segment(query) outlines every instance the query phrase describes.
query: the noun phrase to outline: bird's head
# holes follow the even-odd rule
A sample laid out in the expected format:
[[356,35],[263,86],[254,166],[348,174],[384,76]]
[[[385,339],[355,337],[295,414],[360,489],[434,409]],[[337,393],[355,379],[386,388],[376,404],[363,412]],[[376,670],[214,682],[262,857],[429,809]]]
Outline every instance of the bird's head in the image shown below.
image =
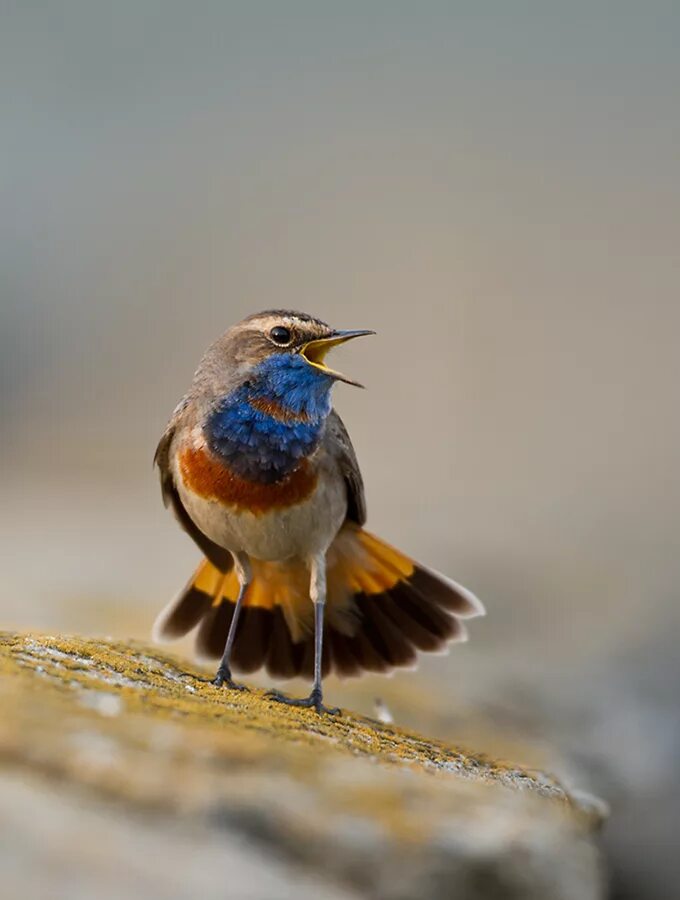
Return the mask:
[[354,338],[375,333],[369,330],[336,330],[319,319],[303,313],[281,310],[271,310],[252,315],[230,328],[208,351],[197,374],[203,373],[212,377],[224,374],[234,386],[254,376],[264,376],[313,384],[318,381],[329,387],[335,380],[362,387],[357,381],[328,366],[325,361],[329,350]]
[[310,413],[328,408],[330,389],[335,382],[340,381],[361,387],[359,383],[327,365],[325,359],[331,349],[356,337],[375,333],[369,330],[337,330],[316,318],[300,312],[273,310],[253,315],[233,326],[209,348],[198,369],[195,382],[205,396],[216,400],[236,390],[283,401],[289,407]]
[[332,328],[324,322],[304,313],[276,310],[257,314],[246,319],[237,326],[238,342],[247,347],[252,359],[260,363],[268,359],[273,359],[283,366],[288,362],[302,371],[311,366],[312,374],[335,381],[342,381],[352,385],[363,387],[358,382],[326,365],[325,358],[331,349],[354,338],[375,333],[370,330],[339,330]]

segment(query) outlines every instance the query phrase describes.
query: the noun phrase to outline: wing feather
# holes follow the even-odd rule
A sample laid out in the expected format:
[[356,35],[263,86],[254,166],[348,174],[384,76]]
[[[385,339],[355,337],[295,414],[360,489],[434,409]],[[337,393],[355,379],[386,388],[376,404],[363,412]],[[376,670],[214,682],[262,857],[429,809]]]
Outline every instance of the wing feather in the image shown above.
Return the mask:
[[363,480],[355,452],[347,430],[339,415],[333,410],[329,415],[326,433],[327,447],[336,458],[347,488],[348,509],[347,518],[360,526],[365,524],[367,515]]
[[161,437],[154,456],[154,465],[158,467],[160,477],[161,491],[164,505],[172,509],[179,523],[213,565],[223,572],[229,571],[233,563],[231,553],[210,540],[194,523],[183,504],[177,490],[171,465],[172,444],[183,414],[187,406],[187,398],[183,398],[175,409]]

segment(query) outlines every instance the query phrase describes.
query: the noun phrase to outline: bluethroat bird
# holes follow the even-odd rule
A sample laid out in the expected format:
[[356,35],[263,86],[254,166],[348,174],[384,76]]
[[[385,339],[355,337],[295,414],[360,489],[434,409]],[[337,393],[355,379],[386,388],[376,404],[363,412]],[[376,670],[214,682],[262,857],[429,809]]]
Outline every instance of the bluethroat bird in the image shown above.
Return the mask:
[[221,659],[213,684],[241,689],[232,679],[232,670],[248,674],[264,666],[273,678],[300,676],[314,680],[310,696],[296,700],[274,691],[271,696],[282,702],[334,713],[323,705],[322,678],[332,670],[342,677],[414,666],[417,650],[437,651],[451,641],[467,639],[463,619],[484,613],[482,604],[468,589],[421,565],[364,529],[366,510],[362,477],[346,427],[331,406],[331,390],[336,381],[358,384],[325,364],[330,349],[373,331],[337,331],[311,315],[274,309],[251,316],[226,331],[204,354],[189,391],[176,408],[162,436],[155,455],[164,500],[205,557],[181,594],[158,616],[153,632],[157,639],[176,639],[198,626],[196,647],[200,657]]

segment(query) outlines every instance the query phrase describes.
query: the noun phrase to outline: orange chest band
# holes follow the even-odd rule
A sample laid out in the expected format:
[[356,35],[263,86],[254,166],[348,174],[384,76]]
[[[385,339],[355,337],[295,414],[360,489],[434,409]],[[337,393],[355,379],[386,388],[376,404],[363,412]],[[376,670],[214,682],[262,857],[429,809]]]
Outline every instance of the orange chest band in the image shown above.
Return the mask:
[[280,508],[284,508],[301,503],[311,495],[317,486],[318,476],[307,460],[303,460],[296,469],[280,481],[273,483],[251,482],[239,477],[221,463],[209,456],[205,449],[188,448],[180,453],[179,466],[183,482],[188,489],[202,498],[212,500],[257,514]]

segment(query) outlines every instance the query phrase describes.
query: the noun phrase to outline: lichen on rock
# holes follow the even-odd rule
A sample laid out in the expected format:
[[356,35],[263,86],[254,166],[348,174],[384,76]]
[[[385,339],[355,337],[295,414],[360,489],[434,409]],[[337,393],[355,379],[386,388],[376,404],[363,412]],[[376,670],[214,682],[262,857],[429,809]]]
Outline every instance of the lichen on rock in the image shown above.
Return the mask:
[[418,896],[557,898],[587,900],[601,896],[600,862],[590,833],[598,818],[593,806],[575,799],[551,776],[345,712],[336,718],[278,704],[256,689],[236,693],[214,687],[204,675],[157,651],[136,644],[63,637],[5,634],[0,637],[0,675],[3,687],[0,726],[0,755],[6,767],[32,773],[70,787],[86,787],[101,801],[162,816],[166,813],[246,838],[266,860],[269,851],[364,896],[399,898]]

